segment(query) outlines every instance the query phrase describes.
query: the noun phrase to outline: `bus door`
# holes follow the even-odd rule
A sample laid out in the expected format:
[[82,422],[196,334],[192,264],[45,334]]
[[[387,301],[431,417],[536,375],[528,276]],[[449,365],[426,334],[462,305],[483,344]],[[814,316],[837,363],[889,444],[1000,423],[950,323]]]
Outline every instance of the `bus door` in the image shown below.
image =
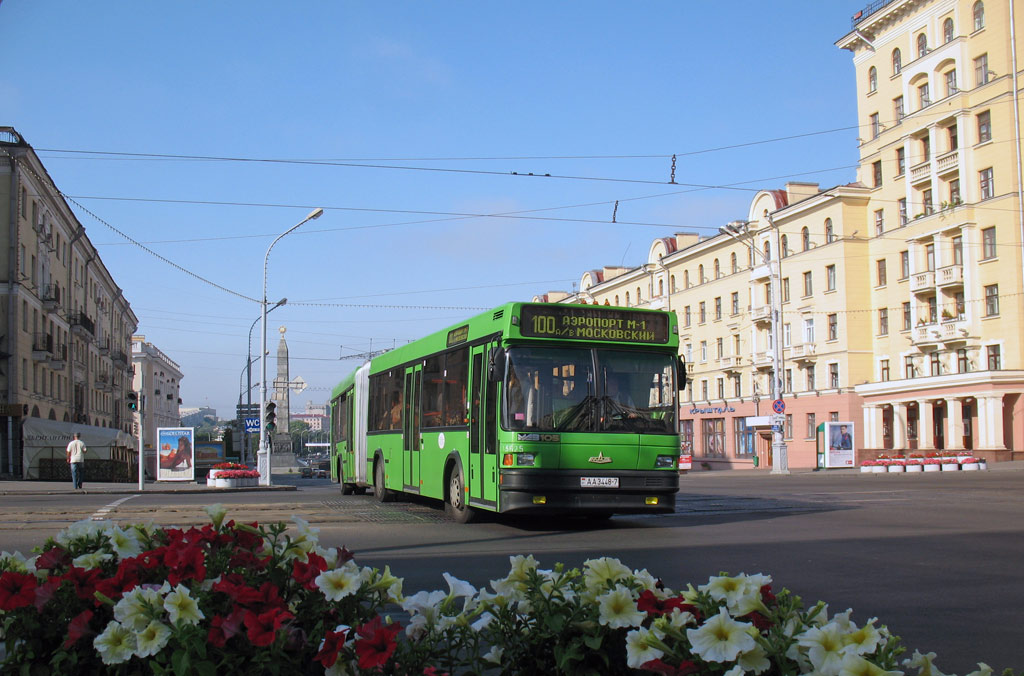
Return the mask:
[[422,378],[422,363],[406,369],[405,376],[402,437],[403,441],[403,484],[406,490],[419,493],[420,488],[420,452],[421,448],[420,427],[420,408],[419,403]]
[[496,435],[497,413],[497,394],[499,383],[490,381],[487,376],[487,367],[489,351],[498,345],[494,342],[488,345],[474,347],[471,354],[472,370],[470,414],[469,476],[470,498],[494,503],[497,498],[497,444]]

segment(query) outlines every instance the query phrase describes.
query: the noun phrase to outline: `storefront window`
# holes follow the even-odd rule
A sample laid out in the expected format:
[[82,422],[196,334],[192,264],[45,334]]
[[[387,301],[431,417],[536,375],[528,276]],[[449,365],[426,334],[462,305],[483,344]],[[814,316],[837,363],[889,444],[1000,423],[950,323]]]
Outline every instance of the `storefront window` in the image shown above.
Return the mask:
[[705,419],[701,421],[702,431],[702,445],[703,455],[707,457],[724,457],[725,453],[725,422],[724,418],[716,418],[714,419]]
[[753,456],[755,449],[755,431],[746,427],[745,417],[736,417],[734,420],[734,441],[735,455],[739,457]]

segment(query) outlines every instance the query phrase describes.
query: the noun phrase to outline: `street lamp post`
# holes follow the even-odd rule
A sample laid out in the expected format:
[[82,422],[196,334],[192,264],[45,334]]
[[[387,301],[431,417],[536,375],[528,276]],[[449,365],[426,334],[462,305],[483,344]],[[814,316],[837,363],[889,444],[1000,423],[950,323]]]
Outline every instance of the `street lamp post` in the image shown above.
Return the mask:
[[261,343],[261,356],[260,411],[261,424],[260,429],[260,443],[258,455],[258,464],[261,485],[270,486],[272,482],[271,469],[271,449],[268,443],[269,436],[263,418],[266,405],[267,381],[266,355],[267,351],[267,316],[268,312],[267,293],[267,271],[270,252],[278,241],[307,222],[319,218],[323,213],[323,209],[318,207],[308,214],[304,219],[275,238],[268,248],[265,256],[263,270],[263,288],[261,300],[262,310]]
[[[720,232],[747,246],[761,256],[768,267],[771,281],[771,306],[772,366],[771,393],[774,401],[780,401],[782,397],[781,378],[782,374],[781,312],[780,265],[773,265],[771,257],[763,252],[751,243],[740,239],[740,235],[748,235],[750,222],[736,221],[719,228]],[[782,426],[773,421],[772,430],[772,474],[789,474],[788,463],[788,447],[784,440]],[[769,214],[769,224],[775,232],[777,243],[779,240],[778,230]],[[776,243],[776,258],[781,262],[781,251]]]
[[[249,330],[247,346],[247,363],[244,370],[247,374],[246,405],[246,413],[250,413],[252,404],[251,395],[252,388],[251,375],[251,366],[254,360],[251,354],[251,348],[252,332],[256,324],[262,317],[262,312],[253,322]],[[243,454],[246,456],[251,455],[249,447],[249,439],[248,434],[244,430],[244,415],[243,418]],[[281,298],[277,303],[267,310],[267,314],[287,303],[287,298]],[[240,391],[239,402],[239,409],[241,406],[241,401],[242,397]],[[258,414],[262,417],[262,411]]]

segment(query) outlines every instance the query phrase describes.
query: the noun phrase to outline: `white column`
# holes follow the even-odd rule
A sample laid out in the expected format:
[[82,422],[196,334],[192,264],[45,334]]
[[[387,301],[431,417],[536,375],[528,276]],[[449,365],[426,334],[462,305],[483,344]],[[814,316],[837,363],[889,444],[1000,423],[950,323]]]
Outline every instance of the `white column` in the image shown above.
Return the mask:
[[864,425],[864,436],[865,442],[869,449],[874,450],[881,450],[883,447],[882,422],[882,412],[880,406],[867,405],[863,407]]
[[946,397],[946,425],[945,436],[946,448],[950,450],[959,450],[963,449],[963,434],[962,403],[958,398]]
[[1004,408],[1001,394],[977,396],[978,408],[978,425],[979,431],[978,448],[989,450],[1005,450],[1004,429]]
[[934,449],[934,423],[932,402],[927,400],[918,400],[918,409],[919,413],[918,428],[918,450],[929,450]]
[[905,403],[899,402],[892,403],[893,411],[893,450],[905,449],[908,447],[906,429],[906,425],[907,407]]

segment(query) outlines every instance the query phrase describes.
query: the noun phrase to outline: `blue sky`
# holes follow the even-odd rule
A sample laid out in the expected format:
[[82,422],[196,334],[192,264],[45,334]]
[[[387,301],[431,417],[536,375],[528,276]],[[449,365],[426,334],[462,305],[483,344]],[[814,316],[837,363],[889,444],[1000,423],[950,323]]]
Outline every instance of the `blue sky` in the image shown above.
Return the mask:
[[[851,56],[832,44],[848,30],[859,3],[812,0],[712,3],[653,0],[642,2],[180,2],[5,0],[0,7],[6,67],[0,73],[0,125],[13,125],[37,150],[58,187],[91,213],[72,206],[140,319],[139,331],[181,365],[183,406],[213,405],[222,417],[233,417],[249,326],[258,316],[261,293],[263,255],[273,239],[320,205],[326,214],[278,242],[270,256],[267,297],[290,302],[270,315],[269,346],[275,354],[279,326],[287,326],[293,375],[312,386],[291,404],[325,400],[332,386],[359,363],[339,356],[406,342],[497,304],[572,286],[586,269],[643,263],[651,240],[680,230],[708,232],[745,215],[754,191],[798,179],[832,185],[855,181],[857,122]],[[236,293],[226,292],[182,273],[117,235],[111,226],[196,274]],[[705,189],[668,184],[674,153],[676,183],[734,187]],[[492,218],[487,214],[529,212],[529,218]]]

